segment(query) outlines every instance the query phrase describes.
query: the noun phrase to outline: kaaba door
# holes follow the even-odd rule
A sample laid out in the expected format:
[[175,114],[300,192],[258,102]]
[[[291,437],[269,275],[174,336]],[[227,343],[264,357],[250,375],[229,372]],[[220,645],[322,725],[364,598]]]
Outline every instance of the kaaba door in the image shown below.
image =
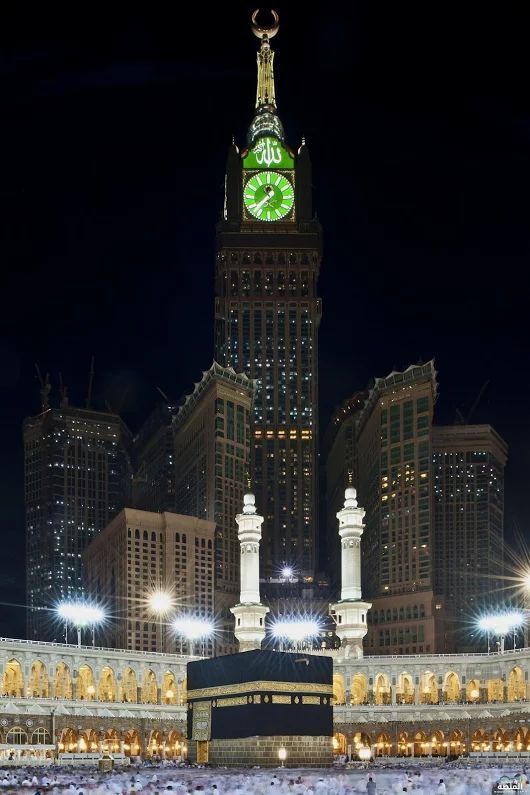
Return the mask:
[[208,741],[197,741],[197,763],[202,764],[208,764]]

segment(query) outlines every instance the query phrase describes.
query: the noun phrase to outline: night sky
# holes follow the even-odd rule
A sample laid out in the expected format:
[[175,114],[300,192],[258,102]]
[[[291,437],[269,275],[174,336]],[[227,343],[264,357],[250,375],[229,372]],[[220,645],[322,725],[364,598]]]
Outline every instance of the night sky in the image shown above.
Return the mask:
[[[0,505],[0,636],[24,636],[24,611],[6,606],[25,603],[22,418],[40,411],[35,363],[50,373],[57,402],[60,371],[73,404],[84,405],[91,356],[95,355],[94,405],[103,407],[106,399],[135,431],[158,398],[157,386],[177,402],[213,361],[214,226],[222,209],[225,159],[232,135],[243,144],[254,106],[258,40],[250,32],[248,3],[219,4],[211,13],[197,2],[177,21],[178,5],[124,9],[121,18],[85,5],[59,17],[47,6],[45,16],[2,20],[0,65],[3,140],[1,164],[2,337],[0,342],[1,454]],[[492,423],[510,445],[506,477],[506,535],[527,534],[527,494],[530,477],[528,277],[530,186],[530,89],[528,85],[528,18],[509,17],[504,6],[462,12],[462,4],[323,4],[315,17],[301,3],[277,4],[281,28],[274,42],[277,99],[288,142],[295,148],[304,134],[313,162],[314,206],[324,228],[324,252],[319,289],[324,303],[320,340],[320,415],[324,429],[335,406],[370,379],[434,356],[439,376],[438,423],[453,422],[457,408],[466,417],[484,383],[488,383],[470,420]]]

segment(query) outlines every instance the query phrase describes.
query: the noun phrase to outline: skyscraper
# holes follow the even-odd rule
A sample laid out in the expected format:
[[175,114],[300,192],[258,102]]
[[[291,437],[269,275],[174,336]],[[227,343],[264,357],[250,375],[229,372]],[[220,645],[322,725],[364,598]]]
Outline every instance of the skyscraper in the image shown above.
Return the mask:
[[59,408],[47,408],[37,416],[25,419],[23,427],[25,466],[25,475],[27,628],[28,639],[53,640],[57,634],[50,611],[59,600],[80,596],[83,591],[82,568],[82,553],[89,543],[129,500],[132,473],[130,461],[131,435],[120,418],[116,414],[65,406]]
[[179,409],[174,421],[176,469],[175,498],[177,512],[215,522],[217,526],[215,544],[215,608],[217,619],[226,629],[217,646],[218,653],[234,651],[233,622],[229,609],[236,602],[239,586],[239,547],[235,517],[239,511],[247,485],[250,462],[250,418],[254,386],[245,374],[237,374],[230,368],[224,368],[214,363]]
[[317,560],[318,518],[317,481],[318,388],[318,330],[322,308],[316,291],[321,257],[321,228],[312,211],[311,164],[304,140],[296,152],[288,146],[277,111],[273,66],[274,55],[269,42],[278,31],[277,14],[271,29],[252,28],[260,41],[255,112],[244,147],[231,146],[227,164],[224,215],[217,228],[215,327],[216,360],[255,379],[257,391],[254,404],[252,477],[258,510],[263,514],[262,573],[268,577],[281,565],[290,564],[302,575],[313,576]]
[[173,511],[175,504],[175,459],[174,455],[173,409],[165,403],[160,402],[155,408],[134,438],[134,458],[133,503],[134,507],[148,511]]
[[437,651],[438,608],[433,596],[433,567],[434,519],[431,472],[433,407],[437,392],[436,372],[431,361],[421,365],[412,365],[403,372],[392,372],[385,378],[377,378],[358,420],[359,502],[366,510],[363,544],[363,593],[374,604],[369,614],[369,626],[366,646],[369,653],[419,653]]
[[[112,647],[148,651],[178,651],[182,646],[169,625],[172,615],[191,615],[213,620],[213,581],[215,523],[195,518],[168,512],[154,512],[124,508],[90,544],[84,552],[84,565],[87,588],[90,595],[108,608],[110,619],[98,634],[104,638],[104,644]],[[155,615],[149,602],[149,595],[159,591],[170,594],[174,603],[170,615]],[[189,651],[188,642],[183,640],[183,651]],[[208,644],[210,650],[213,645],[211,639]]]
[[324,437],[325,478],[326,486],[326,525],[327,553],[326,557],[327,571],[334,589],[340,588],[340,574],[341,554],[340,539],[336,530],[337,514],[344,506],[344,489],[359,482],[356,434],[356,420],[369,394],[365,391],[359,391],[354,393],[337,408],[333,415]]
[[504,564],[504,469],[507,458],[507,444],[490,425],[457,425],[433,428],[432,475],[434,487],[434,527],[435,531],[434,578],[436,593],[443,597],[446,615],[444,651],[464,651],[477,646],[477,640],[470,631],[480,610],[492,605],[491,599],[498,600],[503,583]]

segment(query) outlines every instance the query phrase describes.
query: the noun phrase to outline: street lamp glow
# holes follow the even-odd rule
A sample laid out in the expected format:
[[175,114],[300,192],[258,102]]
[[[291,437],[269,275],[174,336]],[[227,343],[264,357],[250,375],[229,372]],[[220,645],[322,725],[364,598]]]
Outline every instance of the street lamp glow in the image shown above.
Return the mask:
[[281,639],[287,639],[294,642],[299,642],[320,635],[321,627],[318,621],[314,619],[293,620],[277,620],[272,626],[272,633],[274,637]]
[[171,611],[173,605],[173,601],[170,593],[161,590],[153,591],[148,598],[149,607],[152,612],[158,615],[164,615]]
[[478,624],[481,630],[492,633],[496,635],[505,635],[522,625],[524,619],[522,613],[515,611],[482,617]]
[[214,626],[212,622],[206,619],[186,617],[175,618],[172,626],[177,633],[182,636],[191,641],[198,640],[209,637],[214,634]]
[[292,567],[288,566],[285,566],[282,570],[282,576],[287,579],[290,579],[293,575],[293,571]]
[[65,602],[57,605],[57,613],[64,621],[69,621],[77,627],[82,627],[93,626],[104,621],[105,617],[105,613],[103,609],[95,605],[81,602]]
[[368,762],[371,758],[372,755],[371,748],[367,746],[361,746],[358,751],[358,755],[359,759],[363,762]]

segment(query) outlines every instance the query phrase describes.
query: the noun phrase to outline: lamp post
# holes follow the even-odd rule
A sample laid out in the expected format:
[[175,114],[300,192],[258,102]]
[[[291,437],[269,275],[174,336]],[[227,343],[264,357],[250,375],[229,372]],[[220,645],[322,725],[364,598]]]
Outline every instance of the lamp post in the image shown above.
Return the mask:
[[203,657],[205,652],[205,642],[214,635],[215,627],[210,620],[203,618],[195,618],[187,616],[176,617],[172,625],[175,632],[181,637],[181,653],[182,651],[182,638],[188,641],[190,655],[193,655],[194,648],[193,643],[202,639],[203,646],[202,647]]
[[503,654],[505,650],[505,639],[507,634],[513,631],[514,637],[514,648],[517,629],[523,622],[523,617],[520,612],[512,611],[486,616],[479,621],[479,628],[487,633],[488,637],[488,654],[489,652],[489,634],[490,632],[499,637],[498,645],[500,654]]
[[284,646],[285,642],[292,643],[297,651],[300,651],[305,642],[318,636],[321,631],[321,626],[317,620],[313,618],[299,619],[277,619],[272,626],[272,635],[280,641],[280,651],[284,650]]
[[172,596],[169,592],[158,589],[149,594],[148,603],[149,611],[156,616],[157,651],[162,652],[166,651],[162,631],[162,619],[172,610],[173,604],[173,600]]
[[77,644],[80,648],[82,637],[82,630],[88,627],[92,629],[92,646],[95,647],[95,628],[105,620],[105,612],[101,607],[88,603],[79,601],[77,602],[64,602],[59,604],[56,609],[58,614],[65,622],[65,641],[68,642],[68,624],[71,623],[77,628]]
[[284,766],[284,762],[286,761],[287,755],[287,751],[284,747],[280,747],[278,750],[278,757],[280,761],[282,769]]

